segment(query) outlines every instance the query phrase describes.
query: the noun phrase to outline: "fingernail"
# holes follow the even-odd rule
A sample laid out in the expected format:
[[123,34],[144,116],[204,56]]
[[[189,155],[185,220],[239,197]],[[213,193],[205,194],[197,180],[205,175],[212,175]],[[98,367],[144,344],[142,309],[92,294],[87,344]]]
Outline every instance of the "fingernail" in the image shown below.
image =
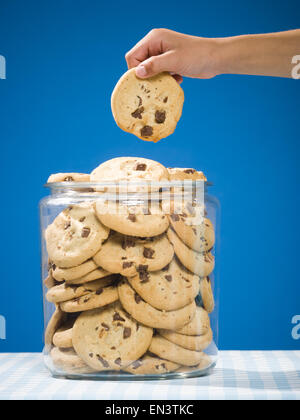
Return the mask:
[[136,70],[136,73],[138,77],[144,77],[148,74],[147,73],[146,69],[144,65],[139,65]]

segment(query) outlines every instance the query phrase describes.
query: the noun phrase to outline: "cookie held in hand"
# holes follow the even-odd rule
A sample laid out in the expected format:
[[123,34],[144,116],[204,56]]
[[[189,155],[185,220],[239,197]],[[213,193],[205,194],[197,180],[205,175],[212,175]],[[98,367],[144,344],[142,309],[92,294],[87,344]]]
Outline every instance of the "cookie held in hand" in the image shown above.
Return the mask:
[[133,134],[143,140],[156,142],[168,136],[173,133],[181,116],[184,99],[184,94],[182,89],[172,76],[168,73],[161,73],[147,79],[140,79],[136,76],[135,67],[126,72],[118,82],[112,94],[111,102],[112,112],[118,126],[125,131]]

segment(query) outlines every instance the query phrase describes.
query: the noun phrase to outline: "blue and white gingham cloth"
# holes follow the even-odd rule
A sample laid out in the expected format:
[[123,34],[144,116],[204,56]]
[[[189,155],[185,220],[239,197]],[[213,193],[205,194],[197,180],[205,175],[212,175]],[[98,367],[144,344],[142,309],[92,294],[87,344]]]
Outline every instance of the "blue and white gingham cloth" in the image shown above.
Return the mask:
[[144,382],[127,381],[123,382],[107,381],[96,381],[53,379],[44,366],[41,354],[0,354],[0,400],[40,399],[55,400],[63,399],[70,400],[98,399],[117,400],[167,400],[240,399],[277,399],[300,400],[300,351],[221,351],[217,366],[212,374],[206,377]]

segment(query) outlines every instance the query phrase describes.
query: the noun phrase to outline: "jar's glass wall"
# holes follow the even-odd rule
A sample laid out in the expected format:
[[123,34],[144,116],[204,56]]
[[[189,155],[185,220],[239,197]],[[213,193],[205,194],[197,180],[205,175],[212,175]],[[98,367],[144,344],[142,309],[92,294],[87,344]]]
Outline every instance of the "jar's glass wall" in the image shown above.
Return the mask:
[[[149,203],[139,189],[132,197],[122,201],[118,195],[118,206],[123,205],[129,211],[126,215],[126,228],[122,225],[124,217],[116,223],[110,211],[103,218],[98,206],[98,221],[108,229],[107,237],[99,239],[109,252],[103,256],[99,250],[89,252],[87,260],[76,265],[68,262],[67,267],[60,266],[49,257],[49,247],[53,252],[53,241],[58,243],[70,228],[68,219],[62,227],[59,223],[51,238],[46,240],[46,229],[53,226],[66,210],[84,206],[95,209],[97,201],[103,204],[103,197],[93,184],[83,189],[62,186],[53,189],[51,195],[43,199],[40,204],[43,290],[45,333],[44,355],[46,364],[53,376],[60,377],[103,379],[145,379],[203,375],[209,373],[216,363],[218,354],[218,328],[219,288],[218,269],[220,212],[218,200],[206,192],[204,196],[206,228],[187,220],[184,211],[172,218],[172,210],[164,213],[163,196],[159,195],[151,204],[159,207],[160,221],[154,211],[144,212]],[[96,334],[90,334],[89,328],[97,326],[90,322],[86,334],[81,335],[84,317],[90,314],[99,318],[112,307],[115,317],[116,309],[120,304],[120,310],[128,322],[127,327],[121,325],[123,321],[111,325],[103,320],[100,324],[104,324]],[[110,355],[90,350],[86,356],[83,347],[88,347],[86,337],[89,333],[94,340],[102,341],[107,354],[107,342],[114,338],[113,329],[119,340],[128,340],[127,359],[123,352],[123,342],[110,343],[112,362]],[[152,216],[150,235],[139,234],[135,213],[137,207],[143,208],[143,216]],[[175,318],[174,328],[166,321],[156,320],[157,313],[168,319]],[[102,300],[103,293],[108,296],[108,288],[117,290],[118,295]],[[145,329],[141,335],[133,335],[133,324]],[[134,247],[143,249],[142,259],[135,259]],[[140,299],[146,312],[131,307]],[[197,291],[191,292],[189,281],[193,282],[197,278]],[[90,215],[70,216],[77,223]],[[93,233],[80,225],[81,236]],[[147,218],[144,218],[143,232],[147,232]],[[130,347],[139,349],[137,361],[135,355]],[[113,188],[109,198],[117,198]],[[120,345],[120,357],[116,357],[117,346]],[[114,247],[107,246],[114,237]],[[136,274],[131,270],[131,263],[136,267]],[[142,336],[145,341],[144,348],[140,343]],[[71,247],[74,236],[69,235]],[[131,305],[130,292],[135,300]],[[96,361],[88,361],[92,354]],[[195,200],[194,206],[202,205]],[[83,271],[89,263],[91,268]],[[71,340],[76,331],[75,342]],[[122,328],[122,336],[117,331]],[[105,269],[101,264],[105,260]]]

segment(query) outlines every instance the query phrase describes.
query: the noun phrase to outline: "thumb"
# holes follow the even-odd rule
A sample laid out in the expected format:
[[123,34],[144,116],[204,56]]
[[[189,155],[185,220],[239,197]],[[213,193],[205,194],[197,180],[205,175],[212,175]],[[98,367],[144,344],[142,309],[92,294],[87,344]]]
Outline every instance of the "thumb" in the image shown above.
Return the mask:
[[174,55],[170,52],[168,52],[157,56],[153,56],[144,61],[137,66],[136,71],[136,75],[140,78],[147,78],[153,76],[157,74],[165,71],[176,72],[176,69],[174,69]]

